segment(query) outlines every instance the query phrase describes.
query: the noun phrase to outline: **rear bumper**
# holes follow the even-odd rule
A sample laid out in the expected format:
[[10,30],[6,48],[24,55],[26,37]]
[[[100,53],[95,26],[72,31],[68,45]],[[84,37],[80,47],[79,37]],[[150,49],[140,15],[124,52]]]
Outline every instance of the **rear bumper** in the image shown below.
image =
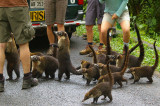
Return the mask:
[[[85,23],[85,21],[78,20],[78,21],[69,22],[65,22],[64,25],[65,27],[74,26],[84,25]],[[33,21],[32,25],[34,29],[38,29],[45,28],[48,26],[43,22],[36,23],[38,22],[34,23]],[[55,24],[54,27],[57,27],[57,24]]]
[[[84,25],[85,23],[85,21],[82,21],[83,17],[83,13],[84,15],[83,10],[79,10],[78,13],[77,17],[75,19],[67,20],[66,21],[64,24],[65,27],[74,26]],[[44,21],[42,22],[32,22],[32,25],[34,29],[37,29],[46,28],[47,26]],[[53,25],[56,27],[57,27],[57,24]]]

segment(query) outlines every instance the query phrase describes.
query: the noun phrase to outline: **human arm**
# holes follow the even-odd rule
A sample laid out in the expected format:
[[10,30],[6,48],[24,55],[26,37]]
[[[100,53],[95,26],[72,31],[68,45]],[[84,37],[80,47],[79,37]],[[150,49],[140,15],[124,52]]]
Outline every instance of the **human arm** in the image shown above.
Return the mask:
[[119,18],[121,15],[124,11],[126,6],[127,6],[128,0],[123,0],[123,1],[120,6],[116,13],[115,13]]

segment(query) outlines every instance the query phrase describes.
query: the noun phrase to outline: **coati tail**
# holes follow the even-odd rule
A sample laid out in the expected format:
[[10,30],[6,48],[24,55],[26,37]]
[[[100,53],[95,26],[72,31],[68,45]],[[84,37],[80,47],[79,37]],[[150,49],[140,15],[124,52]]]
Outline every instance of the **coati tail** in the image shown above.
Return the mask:
[[141,39],[139,31],[137,25],[135,23],[135,29],[137,34],[138,42],[140,45],[140,54],[138,59],[140,63],[143,61],[144,57],[144,48],[143,43]]
[[96,54],[92,46],[90,44],[89,47],[92,51],[93,53],[93,59],[94,61],[92,62],[97,63],[97,59]]
[[107,63],[107,69],[109,78],[110,84],[112,87],[114,83],[113,77],[111,71],[109,67],[110,59]]
[[121,75],[124,75],[124,73],[126,70],[128,65],[129,59],[129,55],[128,46],[125,45],[125,57],[123,65],[122,64],[123,68],[121,72]]
[[80,71],[76,70],[76,68],[72,66],[70,70],[69,71],[74,74],[77,75],[82,75],[82,71]]
[[[107,53],[106,51],[106,56],[111,54],[111,50],[109,38],[109,33],[111,30],[115,30],[115,28],[109,28],[107,32],[107,42],[106,49]],[[106,63],[107,63],[109,59],[107,57],[106,59]]]
[[154,46],[155,56],[156,56],[155,63],[152,67],[154,70],[158,67],[159,58],[158,53],[156,49],[156,45],[155,47],[156,42],[156,40],[153,45]]

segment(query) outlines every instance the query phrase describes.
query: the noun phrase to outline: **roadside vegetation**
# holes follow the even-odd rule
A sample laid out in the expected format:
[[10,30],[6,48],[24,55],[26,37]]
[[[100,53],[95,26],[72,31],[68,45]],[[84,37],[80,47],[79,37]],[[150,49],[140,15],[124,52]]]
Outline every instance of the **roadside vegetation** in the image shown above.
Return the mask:
[[[149,36],[151,35],[146,34],[146,32],[140,28],[139,28],[139,26],[137,27],[141,30],[140,31],[141,38],[144,44],[145,54],[144,60],[143,60],[142,64],[143,66],[146,65],[152,66],[154,64],[155,60],[155,55],[154,50],[155,49],[151,48],[152,47],[155,40],[157,41],[156,43],[156,47],[160,47],[160,36],[157,36],[153,38]],[[111,46],[113,50],[118,51],[120,53],[122,53],[123,47],[123,37],[122,33],[118,33],[118,35],[114,38],[112,38],[111,42]],[[129,47],[130,48],[137,44],[137,37],[136,33],[132,27],[130,40]],[[80,25],[82,26],[77,27],[76,35],[81,36],[85,33],[86,33],[85,25]],[[93,30],[94,32],[94,41],[95,43],[99,43],[99,35],[97,26],[94,26]],[[139,55],[139,47],[131,54],[134,55],[138,57]],[[160,62],[159,65],[157,69],[155,70],[160,72]],[[116,27],[117,31],[118,32],[122,32],[122,30],[117,28]],[[144,42],[150,43],[148,44],[152,46],[150,47],[148,46],[149,45]],[[160,51],[158,50],[157,50],[159,55],[160,55]]]

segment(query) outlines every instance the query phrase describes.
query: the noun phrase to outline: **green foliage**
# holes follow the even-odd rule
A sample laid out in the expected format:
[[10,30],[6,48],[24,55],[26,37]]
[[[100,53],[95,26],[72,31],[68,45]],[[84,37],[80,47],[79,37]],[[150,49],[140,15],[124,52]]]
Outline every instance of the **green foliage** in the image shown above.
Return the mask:
[[160,9],[159,4],[160,6],[160,0],[129,0],[129,3],[128,4],[131,18],[131,26],[133,29],[133,25],[132,24],[135,23],[135,22],[143,25],[143,29],[145,30],[146,34],[147,34],[153,38],[156,39],[155,35],[158,36],[160,35],[160,17],[159,19],[160,15]]

